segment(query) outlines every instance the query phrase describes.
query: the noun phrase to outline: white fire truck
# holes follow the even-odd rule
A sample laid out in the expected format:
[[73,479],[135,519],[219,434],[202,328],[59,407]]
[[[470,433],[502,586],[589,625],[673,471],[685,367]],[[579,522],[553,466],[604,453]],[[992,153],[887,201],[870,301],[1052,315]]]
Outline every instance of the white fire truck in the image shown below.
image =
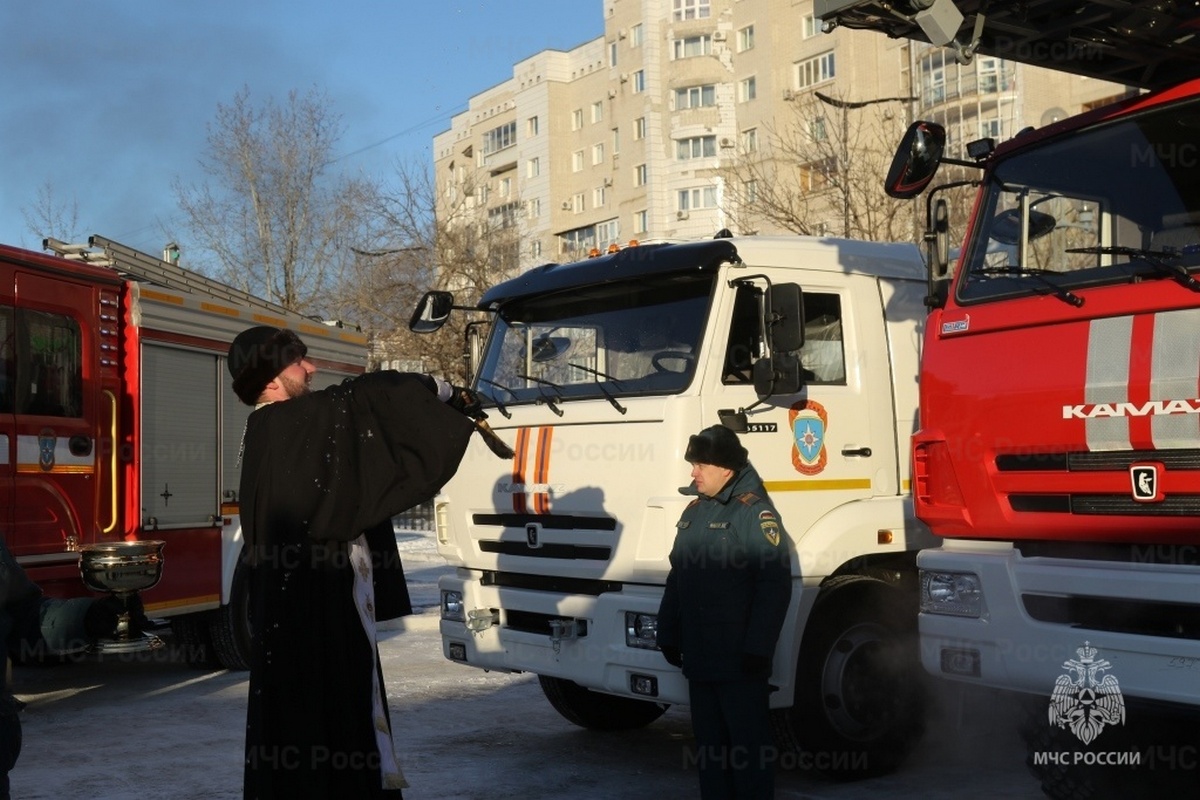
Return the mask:
[[143,596],[148,617],[169,619],[190,660],[239,668],[247,666],[248,630],[244,578],[238,567],[242,544],[237,509],[239,443],[249,409],[233,395],[224,357],[235,334],[255,323],[291,327],[303,337],[317,366],[317,385],[327,385],[364,370],[367,344],[362,333],[316,321],[99,236],[80,246],[45,240],[55,256],[0,245],[0,510],[0,533],[24,568],[49,596],[85,596],[78,565],[81,546],[102,541],[153,539],[165,541],[163,579]]
[[[781,514],[794,553],[792,601],[773,664],[773,705],[779,743],[803,765],[844,777],[884,773],[900,762],[918,734],[920,668],[915,644],[916,594],[914,552],[933,540],[914,517],[909,494],[908,440],[914,429],[924,290],[924,265],[915,246],[797,237],[750,237],[636,246],[580,262],[539,267],[488,290],[476,305],[493,323],[472,384],[485,403],[492,428],[516,450],[512,460],[499,460],[478,441],[436,503],[438,550],[457,570],[440,581],[443,652],[452,661],[486,670],[536,673],[549,702],[568,720],[591,729],[621,729],[649,724],[671,704],[687,704],[686,680],[656,649],[656,619],[678,517],[689,499],[677,491],[691,480],[683,455],[689,435],[720,421],[738,431]],[[414,313],[413,330],[434,329],[449,315],[454,298],[432,291]]]

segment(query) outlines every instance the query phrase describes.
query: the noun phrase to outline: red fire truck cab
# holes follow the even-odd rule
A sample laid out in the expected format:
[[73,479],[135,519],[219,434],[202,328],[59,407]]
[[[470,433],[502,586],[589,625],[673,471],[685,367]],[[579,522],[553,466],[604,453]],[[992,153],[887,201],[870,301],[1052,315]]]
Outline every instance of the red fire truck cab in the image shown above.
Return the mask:
[[236,400],[224,360],[233,336],[254,324],[294,328],[309,345],[309,356],[318,366],[316,385],[327,385],[364,370],[366,338],[359,332],[313,320],[96,235],[83,247],[46,240],[54,256],[0,245],[0,534],[23,567],[48,595],[66,597],[88,594],[79,572],[79,548],[94,542],[146,539],[165,541],[163,579],[142,598],[150,618],[169,618],[192,660],[217,661],[230,668],[245,668],[248,643],[243,581],[238,569],[241,541],[237,510],[239,444],[249,408]]

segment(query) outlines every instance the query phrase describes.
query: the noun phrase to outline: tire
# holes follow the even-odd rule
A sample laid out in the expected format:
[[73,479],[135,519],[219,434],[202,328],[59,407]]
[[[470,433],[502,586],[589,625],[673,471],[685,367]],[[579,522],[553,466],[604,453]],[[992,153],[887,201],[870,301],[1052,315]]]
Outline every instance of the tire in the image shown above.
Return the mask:
[[214,652],[221,665],[230,670],[248,670],[250,666],[251,632],[249,606],[248,567],[239,559],[233,578],[229,603],[212,612],[209,627],[209,634]]
[[216,655],[210,632],[210,612],[201,612],[175,617],[170,620],[171,628],[179,656],[183,658],[188,665],[198,669],[208,670],[223,668],[222,664]]
[[865,576],[851,575],[832,578],[822,590],[809,617],[799,654],[793,707],[772,712],[776,745],[797,755],[799,764],[837,780],[858,780],[894,772],[920,738],[923,728],[924,673],[919,660],[916,627],[917,611],[914,598],[880,580]]
[[667,711],[668,705],[596,692],[585,688],[569,680],[539,675],[538,679],[543,692],[553,708],[568,721],[583,728],[601,731],[615,731],[641,728],[655,721]]

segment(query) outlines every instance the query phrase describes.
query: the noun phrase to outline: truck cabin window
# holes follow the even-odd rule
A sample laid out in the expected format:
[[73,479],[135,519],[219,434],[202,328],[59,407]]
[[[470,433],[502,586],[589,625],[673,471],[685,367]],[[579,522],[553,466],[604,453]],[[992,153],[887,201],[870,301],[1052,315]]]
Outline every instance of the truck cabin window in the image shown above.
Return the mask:
[[14,409],[16,381],[16,366],[13,315],[13,308],[5,306],[0,306],[0,413],[12,413]]
[[63,417],[82,417],[82,339],[79,325],[75,320],[62,315],[19,308],[16,313],[17,369],[15,408],[16,414]]
[[632,395],[676,393],[688,387],[695,373],[697,353],[710,302],[714,278],[710,273],[656,276],[634,282],[575,288],[567,292],[512,301],[499,311],[476,386],[484,398],[504,405],[590,398],[613,398]]
[[1010,297],[1049,295],[1077,303],[1079,290],[1102,285],[1173,279],[1187,284],[1200,264],[1200,181],[1196,181],[1197,139],[1200,135],[1200,102],[1165,112],[1153,110],[1071,135],[1000,162],[987,182],[956,295],[962,303]]
[[[805,383],[817,385],[845,385],[846,377],[840,297],[836,294],[807,291],[803,295],[805,320],[805,343],[800,352],[802,375]],[[762,334],[762,294],[752,286],[738,286],[725,354],[722,381],[727,385],[752,383],[753,363],[767,353]]]

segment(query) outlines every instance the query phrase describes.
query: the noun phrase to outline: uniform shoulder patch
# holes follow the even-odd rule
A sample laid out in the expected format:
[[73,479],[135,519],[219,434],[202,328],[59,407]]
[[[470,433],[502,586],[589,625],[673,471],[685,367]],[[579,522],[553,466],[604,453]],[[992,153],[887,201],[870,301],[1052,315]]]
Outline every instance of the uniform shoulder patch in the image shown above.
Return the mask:
[[764,537],[771,546],[776,547],[779,545],[781,534],[780,526],[777,518],[771,509],[764,509],[758,514],[759,523]]

